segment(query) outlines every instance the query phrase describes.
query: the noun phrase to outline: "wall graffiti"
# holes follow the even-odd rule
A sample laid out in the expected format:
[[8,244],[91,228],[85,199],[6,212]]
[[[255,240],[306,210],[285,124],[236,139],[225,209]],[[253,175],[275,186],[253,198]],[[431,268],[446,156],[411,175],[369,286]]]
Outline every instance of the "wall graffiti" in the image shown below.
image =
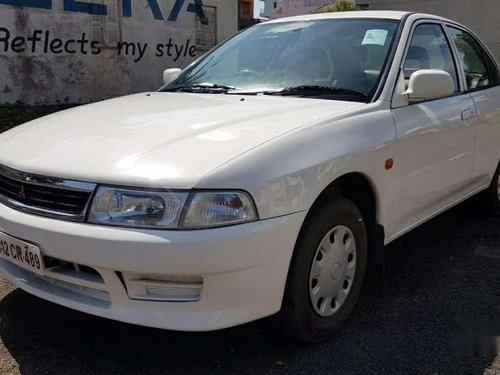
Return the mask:
[[[90,40],[86,32],[75,38],[64,39],[52,36],[50,30],[43,30],[37,29],[27,36],[17,36],[12,34],[10,30],[4,27],[0,27],[0,52],[27,53],[38,54],[38,53],[59,55],[64,53],[69,54],[94,55],[98,55],[103,51],[99,41]],[[173,38],[169,38],[166,43],[158,43],[152,48],[148,42],[141,42],[121,41],[117,42],[116,48],[119,56],[124,56],[131,57],[135,63],[139,62],[150,49],[155,57],[162,57],[167,56],[172,58],[175,63],[182,57],[196,57],[197,48],[188,37],[183,43],[176,42]]]
[[[94,15],[107,15],[107,5],[74,0],[63,0],[63,11],[83,13]],[[45,9],[52,9],[53,4],[51,0],[0,0],[0,4],[22,7]],[[180,13],[184,7],[186,0],[176,0],[170,11],[167,20],[171,22],[176,22]],[[203,11],[203,0],[192,0],[193,2],[188,4],[186,11],[197,14],[203,21],[205,18]],[[155,20],[163,20],[165,19],[157,0],[139,0],[147,2]],[[122,17],[132,17],[132,0],[122,0]]]
[[134,93],[157,90],[162,84],[163,71],[168,68],[184,68],[220,42],[238,32],[238,6],[236,0],[0,0],[0,84],[0,104],[19,102],[32,105],[68,103],[85,103]]

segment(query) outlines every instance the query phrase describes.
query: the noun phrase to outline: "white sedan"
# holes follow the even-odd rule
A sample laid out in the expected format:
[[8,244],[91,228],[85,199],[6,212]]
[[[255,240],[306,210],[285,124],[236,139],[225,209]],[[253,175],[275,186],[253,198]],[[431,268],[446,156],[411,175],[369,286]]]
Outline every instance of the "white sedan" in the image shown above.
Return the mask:
[[344,323],[353,310],[360,293],[367,264],[379,264],[383,258],[383,246],[445,210],[480,192],[479,202],[488,214],[500,214],[500,77],[498,66],[489,50],[469,29],[452,21],[431,15],[399,12],[354,12],[294,17],[263,23],[240,33],[184,69],[170,69],[164,73],[165,86],[157,92],[134,95],[83,106],[27,123],[0,135],[0,271],[14,284],[34,295],[77,310],[130,323],[175,330],[198,331],[221,329],[276,314],[276,323],[286,335],[309,343],[327,338]]

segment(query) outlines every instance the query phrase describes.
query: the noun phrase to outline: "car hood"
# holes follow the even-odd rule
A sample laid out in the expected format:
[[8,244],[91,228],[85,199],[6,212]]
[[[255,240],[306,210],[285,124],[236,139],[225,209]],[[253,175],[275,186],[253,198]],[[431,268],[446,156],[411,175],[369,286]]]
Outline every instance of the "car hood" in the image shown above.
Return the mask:
[[313,99],[282,97],[176,93],[145,93],[100,102],[64,111],[35,120],[0,135],[0,164],[31,173],[90,182],[152,187],[181,188],[192,188],[204,176],[219,166],[260,145],[306,124],[356,108],[365,104],[360,103]]

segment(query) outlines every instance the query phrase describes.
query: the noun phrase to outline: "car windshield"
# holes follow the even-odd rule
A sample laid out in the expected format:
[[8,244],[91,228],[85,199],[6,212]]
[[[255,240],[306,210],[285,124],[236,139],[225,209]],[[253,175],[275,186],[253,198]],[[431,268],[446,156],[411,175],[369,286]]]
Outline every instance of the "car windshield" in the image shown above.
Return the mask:
[[316,20],[270,23],[264,23],[253,27],[237,35],[191,65],[174,81],[163,87],[159,91],[174,91],[178,89],[198,88],[192,92],[210,92],[209,87],[227,93],[252,93],[288,90],[288,94],[304,92],[311,96],[321,93],[332,95],[351,95],[357,92],[368,97],[376,88],[388,57],[399,22],[394,20],[376,19],[323,19]]

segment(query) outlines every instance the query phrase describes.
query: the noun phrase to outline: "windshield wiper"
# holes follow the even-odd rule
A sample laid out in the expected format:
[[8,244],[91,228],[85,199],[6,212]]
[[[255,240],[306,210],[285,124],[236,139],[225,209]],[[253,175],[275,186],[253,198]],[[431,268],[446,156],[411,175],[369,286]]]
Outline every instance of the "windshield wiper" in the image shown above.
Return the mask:
[[344,88],[338,87],[321,86],[311,85],[303,85],[299,86],[291,87],[284,88],[280,90],[268,91],[262,93],[268,95],[283,95],[281,96],[294,95],[314,96],[321,95],[340,95],[353,96],[360,97],[365,99],[368,98],[368,95],[362,92]]
[[236,90],[237,88],[233,86],[222,85],[210,83],[201,83],[199,84],[182,85],[170,88],[166,88],[160,91],[167,92],[180,92],[201,93],[226,93],[229,91]]

